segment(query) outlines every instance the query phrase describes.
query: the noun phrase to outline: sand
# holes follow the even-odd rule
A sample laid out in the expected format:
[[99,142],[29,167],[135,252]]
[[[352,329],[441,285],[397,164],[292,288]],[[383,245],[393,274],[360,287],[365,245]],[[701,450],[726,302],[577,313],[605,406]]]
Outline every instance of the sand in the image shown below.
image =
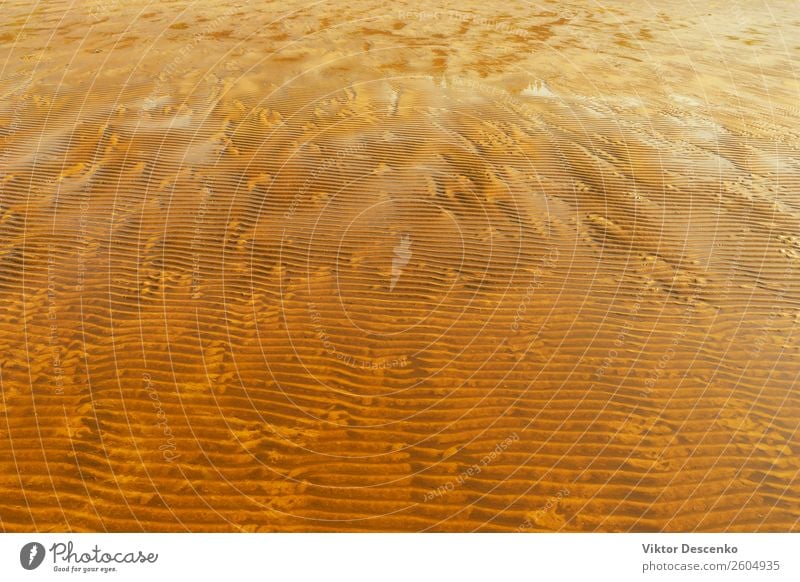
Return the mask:
[[716,3],[540,2],[343,3],[153,2],[86,2],[4,3],[0,58],[0,531],[797,531],[800,517],[800,328],[800,96],[798,15],[793,1]]

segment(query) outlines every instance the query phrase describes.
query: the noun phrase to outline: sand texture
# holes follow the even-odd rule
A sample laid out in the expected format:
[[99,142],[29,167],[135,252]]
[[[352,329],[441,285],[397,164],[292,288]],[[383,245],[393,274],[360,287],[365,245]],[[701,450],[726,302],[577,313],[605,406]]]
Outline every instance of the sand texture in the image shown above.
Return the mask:
[[800,19],[796,2],[549,2],[290,2],[4,1],[0,46],[0,531],[797,531],[800,517]]

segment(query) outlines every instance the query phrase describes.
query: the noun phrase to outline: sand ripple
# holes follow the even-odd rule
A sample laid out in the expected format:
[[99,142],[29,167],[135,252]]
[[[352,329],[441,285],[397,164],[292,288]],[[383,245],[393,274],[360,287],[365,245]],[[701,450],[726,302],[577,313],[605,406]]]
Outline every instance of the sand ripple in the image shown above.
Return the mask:
[[671,1],[658,12],[613,2],[603,12],[587,2],[542,9],[520,2],[498,11],[458,2],[436,13],[366,2],[265,7],[227,2],[154,4],[108,0],[73,9],[65,2],[11,4],[0,33],[8,57],[0,67],[0,355],[0,513],[2,530],[292,531],[403,530],[472,531],[795,530],[800,513],[800,400],[796,391],[800,350],[800,114],[791,3],[775,2],[771,14],[727,3],[724,9]]

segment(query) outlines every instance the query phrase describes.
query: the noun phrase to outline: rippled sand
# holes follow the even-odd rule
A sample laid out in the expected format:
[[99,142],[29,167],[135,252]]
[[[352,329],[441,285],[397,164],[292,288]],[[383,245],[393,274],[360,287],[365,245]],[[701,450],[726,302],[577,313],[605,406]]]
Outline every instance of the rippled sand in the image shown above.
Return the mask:
[[6,2],[0,31],[0,382],[0,529],[5,530],[287,531],[414,530],[462,531],[797,530],[800,513],[800,151],[800,22],[793,2],[662,2],[631,8],[627,2],[527,3],[450,2],[433,8],[359,0],[347,3],[137,2]]

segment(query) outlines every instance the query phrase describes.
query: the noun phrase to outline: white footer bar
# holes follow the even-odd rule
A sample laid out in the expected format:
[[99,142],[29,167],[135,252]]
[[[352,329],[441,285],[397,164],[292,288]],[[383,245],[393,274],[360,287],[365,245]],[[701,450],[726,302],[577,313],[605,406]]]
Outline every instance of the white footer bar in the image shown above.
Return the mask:
[[796,534],[4,534],[0,536],[0,580],[89,580],[106,581],[174,580],[180,576],[199,576],[201,580],[216,580],[226,576],[233,580],[357,582],[390,582],[518,580],[655,580],[709,580],[800,581],[800,537]]

